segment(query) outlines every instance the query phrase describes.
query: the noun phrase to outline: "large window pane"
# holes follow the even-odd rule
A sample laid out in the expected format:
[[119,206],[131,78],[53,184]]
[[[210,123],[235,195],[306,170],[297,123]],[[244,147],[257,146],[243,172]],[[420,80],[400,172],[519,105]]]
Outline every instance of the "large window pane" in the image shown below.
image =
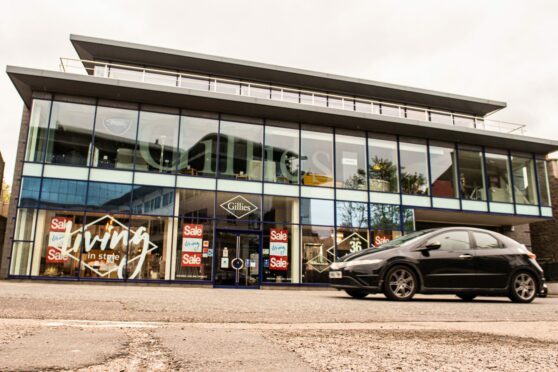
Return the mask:
[[390,192],[395,193],[399,192],[398,163],[397,143],[395,136],[387,136],[383,135],[369,134],[368,141],[369,163],[370,190],[380,192]]
[[460,146],[459,149],[459,172],[460,170],[459,181],[460,191],[462,199],[471,200],[485,201],[486,199],[484,172],[484,165],[482,152],[480,148]]
[[370,241],[369,234],[369,230],[366,228],[338,227],[336,231],[336,258],[340,258],[348,254],[358,252],[369,247]]
[[178,173],[194,176],[200,175],[203,176],[215,176],[216,170],[217,148],[218,126],[218,120],[189,116],[182,116],[180,126],[179,155]]
[[336,201],[336,222],[338,227],[349,227],[368,228],[368,208],[366,203],[355,202],[349,201]]
[[511,187],[508,156],[506,152],[495,151],[485,152],[489,194],[489,200],[493,202],[512,202]]
[[140,186],[136,185],[133,190],[132,199],[132,213],[137,214],[159,215],[168,216],[173,215],[174,209],[174,189],[170,188],[165,188],[153,186]]
[[95,127],[94,149],[92,158],[93,162],[91,166],[112,169],[133,169],[133,157],[136,141],[138,113],[136,110],[131,110],[106,107],[98,107],[96,116]]
[[263,215],[264,221],[275,222],[298,223],[299,219],[299,199],[290,197],[276,196],[264,195],[264,204]]
[[176,228],[177,250],[175,260],[175,275],[173,279],[182,280],[211,280],[212,276],[213,248],[213,221],[194,219],[182,219]]
[[96,211],[115,212],[126,213],[130,211],[130,204],[132,189],[131,185],[94,182],[90,182],[87,198],[87,209]]
[[305,224],[333,226],[334,224],[334,202],[330,200],[310,199],[303,198],[301,201],[301,223]]
[[298,282],[300,250],[299,240],[300,234],[299,225],[279,224],[265,224],[263,236],[263,282],[286,283]]
[[301,135],[302,169],[301,176],[303,185],[333,187],[333,134],[306,130],[302,130]]
[[536,162],[537,168],[537,172],[540,196],[541,200],[541,205],[546,206],[550,206],[551,204],[550,198],[549,183],[547,168],[547,164],[545,160],[541,159],[537,159]]
[[19,207],[36,208],[38,207],[41,181],[41,178],[24,177],[22,179],[21,190],[19,198]]
[[197,218],[211,218],[214,216],[215,198],[215,191],[207,191],[191,189],[179,189],[176,196],[178,207],[178,215],[182,217]]
[[14,233],[14,240],[30,241],[34,240],[35,225],[36,223],[37,210],[35,209],[20,208],[17,213],[17,217],[16,226]]
[[89,164],[95,108],[95,106],[62,102],[54,102],[50,119],[50,124],[45,162],[50,163],[84,166]]
[[398,205],[370,204],[370,228],[374,230],[400,230],[400,208]]
[[430,162],[432,178],[432,195],[436,197],[446,197],[453,198],[458,197],[458,193],[456,177],[456,153],[454,145],[449,143],[445,143],[431,142],[429,150],[430,156]]
[[153,171],[169,173],[175,171],[176,166],[179,116],[175,115],[147,112],[141,111],[138,132],[138,145],[135,157],[135,169],[142,171]]
[[29,242],[20,242],[14,241],[12,248],[11,258],[10,265],[10,275],[30,275],[31,263],[31,256],[33,249],[33,243]]
[[349,135],[337,132],[335,136],[336,156],[336,186],[340,188],[355,189],[360,189],[364,190],[367,188],[366,173],[366,139],[364,133],[360,135]]
[[299,130],[295,128],[291,128],[270,126],[266,126],[265,131],[265,174],[264,181],[270,182],[294,184],[298,184],[299,176]]
[[302,283],[329,283],[328,272],[329,265],[335,260],[335,243],[334,238],[336,230],[332,227],[302,226]]
[[263,172],[262,155],[263,125],[259,125],[228,121],[221,121],[220,134],[219,173],[219,178],[230,178],[240,180],[261,180]]
[[427,165],[427,154],[426,141],[417,139],[404,139],[400,141],[401,182],[402,192],[407,194],[420,195],[429,195],[429,181]]
[[41,194],[40,198],[41,208],[54,208],[70,210],[85,210],[85,199],[87,186],[87,182],[83,181],[48,179],[43,179]]
[[536,186],[536,182],[534,166],[534,158],[520,155],[512,155],[512,165],[514,188],[515,198],[515,202],[519,204],[531,204],[533,205],[538,203]]
[[49,101],[35,99],[33,102],[30,121],[30,124],[27,142],[27,148],[25,158],[26,161],[35,162],[42,162],[43,160],[44,151],[47,134],[49,118],[51,102]]

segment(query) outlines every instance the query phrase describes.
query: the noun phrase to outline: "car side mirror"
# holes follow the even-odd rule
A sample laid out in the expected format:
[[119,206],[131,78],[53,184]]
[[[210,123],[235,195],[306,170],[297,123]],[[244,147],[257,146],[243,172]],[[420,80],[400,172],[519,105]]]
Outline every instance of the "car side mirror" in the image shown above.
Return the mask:
[[438,241],[433,241],[426,245],[420,250],[423,250],[428,251],[432,250],[436,250],[440,248],[441,247],[441,243]]

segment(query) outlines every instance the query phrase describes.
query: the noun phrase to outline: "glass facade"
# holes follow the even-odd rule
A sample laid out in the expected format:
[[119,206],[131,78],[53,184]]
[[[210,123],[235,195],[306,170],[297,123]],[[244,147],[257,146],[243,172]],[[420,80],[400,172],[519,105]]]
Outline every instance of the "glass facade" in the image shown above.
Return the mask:
[[[163,113],[148,110],[34,100],[25,165],[40,166],[40,173],[23,174],[9,275],[116,280],[163,280],[217,282],[240,284],[327,284],[329,264],[348,253],[379,245],[415,229],[415,208],[437,208],[434,202],[441,197],[458,204],[453,210],[481,211],[474,202],[488,206],[488,202],[507,203],[514,209],[514,203],[537,208],[531,215],[550,205],[546,165],[531,154],[511,154],[503,150],[369,133],[195,112]],[[219,239],[227,235],[226,244]]]

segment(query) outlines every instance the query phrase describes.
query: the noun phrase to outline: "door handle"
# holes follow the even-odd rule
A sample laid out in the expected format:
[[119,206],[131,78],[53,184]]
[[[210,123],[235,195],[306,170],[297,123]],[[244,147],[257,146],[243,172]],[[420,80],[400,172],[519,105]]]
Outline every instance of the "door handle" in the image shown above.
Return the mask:
[[470,254],[462,254],[458,257],[465,260],[473,259],[472,258],[474,257]]

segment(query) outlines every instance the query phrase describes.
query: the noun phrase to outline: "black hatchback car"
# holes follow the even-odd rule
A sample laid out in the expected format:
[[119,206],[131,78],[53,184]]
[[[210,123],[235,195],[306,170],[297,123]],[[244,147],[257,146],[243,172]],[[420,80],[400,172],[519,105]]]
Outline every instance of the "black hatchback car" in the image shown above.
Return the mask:
[[546,295],[546,287],[542,269],[535,260],[535,255],[528,251],[525,246],[501,234],[481,229],[461,227],[452,227],[419,231],[405,235],[376,248],[371,248],[345,256],[330,266],[329,276],[332,287],[345,290],[351,297],[362,298],[371,293],[384,293],[389,300],[410,300],[415,293],[432,294],[454,294],[468,302],[480,295],[505,295],[515,302],[529,303],[538,295]]

